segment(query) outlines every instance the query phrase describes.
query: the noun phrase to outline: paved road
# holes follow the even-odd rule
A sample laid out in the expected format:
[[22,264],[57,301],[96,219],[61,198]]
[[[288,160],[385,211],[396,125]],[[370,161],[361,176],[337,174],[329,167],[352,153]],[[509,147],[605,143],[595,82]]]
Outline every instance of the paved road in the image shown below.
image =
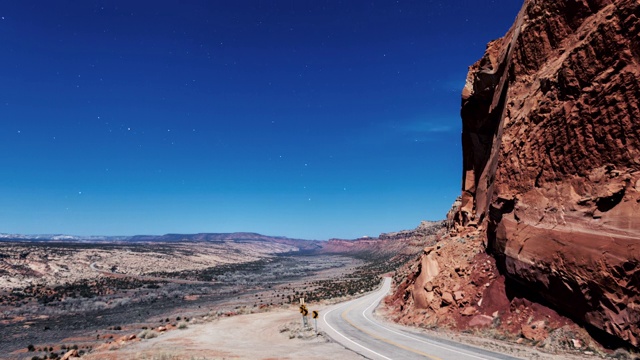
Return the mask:
[[391,280],[386,277],[380,290],[360,298],[328,308],[320,317],[319,326],[332,338],[346,347],[369,359],[382,360],[426,359],[439,360],[451,359],[460,360],[497,359],[505,360],[518,359],[509,356],[484,350],[467,345],[431,337],[396,325],[383,322],[373,317],[372,313],[381,300],[389,292]]

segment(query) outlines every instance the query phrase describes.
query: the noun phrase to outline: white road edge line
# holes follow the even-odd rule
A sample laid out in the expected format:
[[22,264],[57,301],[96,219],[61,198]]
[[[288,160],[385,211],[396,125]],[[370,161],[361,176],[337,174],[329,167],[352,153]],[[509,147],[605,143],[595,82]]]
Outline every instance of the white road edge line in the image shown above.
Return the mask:
[[[326,318],[328,314],[337,309],[338,308],[334,308],[323,315],[323,319],[326,325],[331,329],[337,334],[341,336],[348,341],[374,354],[388,360],[394,360],[390,358],[378,353],[377,352],[362,345],[350,339],[338,331],[333,327],[330,325]],[[343,308],[352,302],[348,302],[343,306],[339,308]]]
[[[368,307],[362,312],[363,317],[370,322],[375,325],[395,334],[400,335],[413,340],[429,345],[441,348],[450,351],[463,355],[472,357],[484,360],[490,358],[483,357],[479,357],[475,355],[466,352],[462,352],[454,348],[441,345],[434,342],[407,335],[393,330],[373,321],[370,318],[366,316],[365,312],[369,310],[386,296],[388,294],[384,294],[378,298]],[[489,357],[493,359],[498,359],[493,357]]]

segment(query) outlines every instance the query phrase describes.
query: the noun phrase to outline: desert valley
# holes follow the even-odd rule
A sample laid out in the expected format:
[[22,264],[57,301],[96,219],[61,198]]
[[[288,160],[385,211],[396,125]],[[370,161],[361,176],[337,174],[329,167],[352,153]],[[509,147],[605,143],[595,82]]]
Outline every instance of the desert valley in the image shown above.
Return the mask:
[[77,347],[79,354],[90,353],[92,349],[112,342],[127,334],[160,328],[178,328],[203,317],[212,319],[294,306],[301,297],[312,303],[328,299],[345,298],[370,291],[379,285],[379,275],[392,272],[430,242],[443,223],[424,223],[417,230],[385,235],[380,239],[313,241],[272,237],[248,233],[148,236],[144,237],[92,239],[54,236],[33,238],[5,235],[0,244],[0,271],[2,275],[0,293],[1,329],[0,350],[4,357],[13,358],[62,356],[66,347]]

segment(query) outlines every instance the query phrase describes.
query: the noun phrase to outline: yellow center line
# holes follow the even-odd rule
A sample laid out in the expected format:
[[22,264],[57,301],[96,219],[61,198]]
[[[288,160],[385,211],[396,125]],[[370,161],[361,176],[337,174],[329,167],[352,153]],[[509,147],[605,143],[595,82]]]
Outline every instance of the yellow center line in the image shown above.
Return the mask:
[[362,332],[376,339],[389,344],[416,354],[421,355],[433,360],[442,360],[442,359],[433,355],[422,352],[408,347],[390,340],[381,337],[356,325],[351,321],[347,318],[346,314],[353,309],[356,305],[355,303],[341,313],[341,317],[349,324],[353,327]]

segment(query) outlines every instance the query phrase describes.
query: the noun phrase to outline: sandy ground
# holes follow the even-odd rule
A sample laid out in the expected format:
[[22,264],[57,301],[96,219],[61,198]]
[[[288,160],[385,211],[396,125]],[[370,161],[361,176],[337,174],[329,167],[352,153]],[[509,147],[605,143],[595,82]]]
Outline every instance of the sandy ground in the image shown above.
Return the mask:
[[243,315],[219,319],[209,323],[189,325],[187,329],[169,331],[156,338],[139,341],[133,341],[123,345],[116,345],[117,342],[106,346],[102,351],[94,351],[82,359],[232,359],[363,359],[362,357],[333,342],[321,335],[316,336],[314,331],[301,331],[301,316],[294,307],[290,309],[280,309],[269,312]]

